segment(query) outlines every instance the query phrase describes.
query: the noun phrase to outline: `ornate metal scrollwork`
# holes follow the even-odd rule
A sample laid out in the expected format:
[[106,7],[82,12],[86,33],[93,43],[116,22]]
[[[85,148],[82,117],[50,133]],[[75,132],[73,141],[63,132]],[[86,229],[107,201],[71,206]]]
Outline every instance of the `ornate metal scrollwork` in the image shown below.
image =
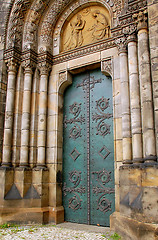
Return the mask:
[[114,193],[115,190],[113,188],[105,187],[105,184],[111,181],[111,172],[109,172],[104,169],[103,170],[98,172],[99,171],[93,172],[92,173],[92,178],[94,178],[94,174],[97,174],[97,178],[96,180],[100,186],[101,187],[93,187],[93,193],[97,195],[100,195],[98,194],[102,193],[100,197],[98,198],[97,203],[97,210],[99,210],[103,212],[111,211],[111,201],[107,200],[105,195]]
[[106,118],[107,119],[108,119],[114,116],[110,113],[104,113],[104,112],[109,106],[109,99],[102,97],[102,98],[96,101],[96,108],[98,112],[98,113],[93,114],[92,117],[93,121],[100,122],[97,125],[97,131],[96,135],[100,135],[104,137],[105,136],[108,134],[110,134],[110,126],[112,126],[104,122]]
[[81,112],[81,103],[74,102],[73,104],[69,106],[69,113],[70,113],[75,116],[74,117],[68,120],[66,115],[65,114],[64,125],[66,129],[67,127],[67,125],[70,124],[75,124],[70,130],[69,137],[75,139],[73,140],[77,139],[77,138],[82,136],[81,134],[81,130],[82,130],[78,123],[82,123],[81,124],[85,121],[85,119],[81,114],[80,118],[79,116]]
[[82,179],[81,178],[81,172],[79,172],[74,169],[73,171],[69,173],[69,181],[75,186],[71,187],[67,187],[65,182],[63,188],[63,193],[65,197],[67,194],[68,193],[72,193],[75,195],[68,200],[69,202],[69,208],[73,208],[71,209],[76,210],[81,209],[81,203],[82,199],[79,197],[78,193],[82,194],[81,195],[86,192],[85,186],[84,188],[82,185],[79,187],[78,187]]
[[94,76],[89,77],[89,76],[85,78],[84,78],[81,84],[77,84],[77,88],[80,87],[84,88],[83,89],[83,90],[87,90],[87,88],[89,88],[90,85],[90,89],[93,89],[96,83],[101,83],[102,81],[102,79],[101,78],[96,80],[94,77]]
[[82,201],[77,193],[73,193],[76,195],[74,196],[73,197],[69,199],[69,208],[73,209],[74,210],[82,209],[81,208],[81,201]]
[[111,208],[111,201],[109,201],[109,200],[105,198],[104,194],[100,196],[97,202],[98,204],[97,210],[99,210],[105,213],[105,212],[113,210]]

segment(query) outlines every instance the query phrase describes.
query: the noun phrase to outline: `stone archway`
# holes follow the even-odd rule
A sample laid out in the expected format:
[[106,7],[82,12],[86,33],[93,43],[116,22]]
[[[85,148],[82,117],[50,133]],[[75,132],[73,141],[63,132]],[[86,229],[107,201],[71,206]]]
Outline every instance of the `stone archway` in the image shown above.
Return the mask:
[[[63,91],[66,85],[71,82],[71,73],[81,68],[89,68],[94,64],[101,64],[102,71],[113,73],[114,132],[115,160],[115,167],[116,211],[111,217],[111,225],[120,232],[126,233],[124,221],[130,229],[140,221],[146,230],[148,222],[149,229],[156,229],[150,221],[157,223],[155,211],[149,213],[144,203],[148,204],[144,192],[151,194],[158,188],[153,179],[155,170],[157,174],[154,120],[158,116],[153,114],[153,95],[155,107],[157,106],[156,87],[152,86],[150,71],[150,57],[148,41],[147,11],[148,7],[146,1],[139,1],[139,5],[133,1],[109,1],[97,0],[98,6],[103,6],[108,9],[111,20],[111,37],[93,42],[64,51],[60,47],[63,26],[66,20],[73,20],[73,16],[85,6],[94,5],[96,1],[52,1],[37,0],[32,2],[23,0],[12,3],[6,31],[6,40],[4,58],[8,68],[7,81],[7,92],[4,131],[3,156],[0,171],[2,181],[1,188],[1,193],[2,222],[11,221],[16,218],[18,222],[24,219],[28,222],[64,222],[64,210],[62,204],[62,125]],[[155,203],[150,196],[150,205],[155,209]],[[150,116],[146,122],[146,115]],[[138,236],[142,232],[138,229]],[[129,232],[123,235],[129,236]],[[147,175],[150,171],[151,177]],[[93,32],[93,37],[97,36]],[[144,179],[144,174],[148,180]],[[131,217],[135,219],[133,223]]]

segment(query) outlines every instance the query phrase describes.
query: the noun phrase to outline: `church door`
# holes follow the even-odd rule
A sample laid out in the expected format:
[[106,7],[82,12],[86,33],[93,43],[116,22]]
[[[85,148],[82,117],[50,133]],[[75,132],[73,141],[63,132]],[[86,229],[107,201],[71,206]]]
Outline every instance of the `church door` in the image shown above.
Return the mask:
[[114,211],[114,151],[113,128],[112,87],[112,82],[111,77],[107,77],[101,73],[100,69],[97,69],[74,76],[72,85],[65,91],[64,100],[64,128],[63,151],[63,204],[65,211],[65,221],[105,226],[109,226],[109,217]]

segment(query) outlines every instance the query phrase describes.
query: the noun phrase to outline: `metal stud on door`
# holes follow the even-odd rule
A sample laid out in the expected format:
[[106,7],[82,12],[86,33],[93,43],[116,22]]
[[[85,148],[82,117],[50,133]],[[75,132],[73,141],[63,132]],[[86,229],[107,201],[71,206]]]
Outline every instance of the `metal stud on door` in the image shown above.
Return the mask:
[[113,138],[112,90],[112,85],[111,78],[104,76],[98,69],[93,71],[84,73],[75,76],[72,85],[66,90],[64,98],[64,126],[63,157],[63,203],[65,210],[65,220],[78,223],[97,224],[104,226],[109,226],[109,217],[114,210],[114,161]]

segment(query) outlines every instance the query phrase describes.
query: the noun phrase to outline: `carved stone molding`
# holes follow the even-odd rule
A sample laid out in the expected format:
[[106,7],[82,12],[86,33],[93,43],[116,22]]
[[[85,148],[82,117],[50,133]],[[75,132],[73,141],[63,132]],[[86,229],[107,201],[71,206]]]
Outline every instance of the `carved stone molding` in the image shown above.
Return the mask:
[[137,11],[139,10],[147,7],[147,0],[136,0],[132,1],[131,2],[129,1],[127,2],[126,0],[126,5],[125,3],[124,8],[121,12],[122,16],[124,14],[132,13],[131,12]]
[[38,56],[38,63],[45,62],[47,62],[52,65],[53,61],[53,56],[48,52],[41,52]]
[[104,59],[103,61],[102,59],[101,66],[101,71],[105,73],[107,73],[111,76],[113,76],[113,64],[112,59]]
[[19,49],[13,48],[8,48],[10,49],[6,49],[4,52],[4,58],[5,62],[9,61],[11,59],[17,62],[18,63],[22,62],[21,61],[21,51],[17,50]]
[[63,62],[76,58],[77,58],[90,54],[103,50],[115,47],[115,44],[114,39],[108,39],[103,41],[102,41],[98,43],[92,44],[88,46],[84,46],[80,48],[76,49],[74,49],[63,54],[63,53],[57,56],[53,57],[53,64],[57,64]]
[[45,1],[41,0],[36,0],[31,7],[25,27],[24,32],[24,49],[26,50],[30,48],[35,49],[36,49],[36,44],[35,44],[37,40],[37,34],[38,24],[41,18],[41,16],[43,12],[50,0]]
[[[72,4],[70,0],[60,0],[62,1],[55,0],[45,18],[42,25],[41,34],[41,41],[47,44],[52,44],[52,35],[53,27],[55,26],[57,19],[58,14],[57,13],[62,11],[62,9],[63,9],[71,3],[71,6],[68,8],[66,10],[62,16],[62,17],[58,23],[57,28],[55,28],[55,34],[56,36],[60,34],[60,31],[62,27],[64,22],[73,11],[78,8],[81,8],[81,5],[86,4],[88,3],[89,5],[90,1],[88,0],[83,0],[75,1]],[[109,6],[109,9],[113,7],[114,5],[114,4],[113,0],[98,0],[97,2],[100,3],[103,5]],[[95,2],[96,3],[96,1],[94,1],[92,0],[91,2]],[[54,38],[55,40],[55,37]]]
[[132,2],[127,4],[125,8],[122,10],[118,16],[118,26],[123,27],[123,28],[128,25],[134,24],[135,22],[135,20],[133,18],[133,14],[138,13],[138,11],[142,11],[146,10],[147,6],[147,0],[136,0]]
[[66,80],[67,82],[67,71],[63,71],[65,72],[60,72],[59,75],[59,85],[63,84]]
[[[36,47],[37,37],[37,33],[38,25],[42,15],[45,10],[50,4],[51,0],[37,0],[33,2],[33,4],[31,0],[15,0],[13,5],[8,24],[7,39],[6,44],[7,48],[16,47],[21,50],[22,44],[22,39],[24,39],[24,43],[23,45],[25,50],[31,48],[35,50],[37,46]],[[71,5],[65,12],[61,20],[63,20],[62,25],[67,16],[77,8],[84,4],[88,3],[89,4],[88,0],[82,1],[84,0],[75,1],[73,2],[69,0],[65,0],[57,1],[59,0],[54,0],[43,22],[41,32],[41,41],[48,46],[52,47],[52,34],[53,28],[57,21],[59,13],[64,9],[71,3]],[[121,26],[129,24],[134,21],[131,16],[133,12],[138,12],[138,9],[142,11],[146,8],[147,4],[147,0],[139,0],[128,3],[128,8],[126,5],[126,13],[123,15],[121,15],[122,1],[120,0],[98,0],[97,2],[107,6],[112,9],[114,19],[119,16],[117,15],[120,14],[119,19],[117,26]],[[25,28],[23,27],[26,16],[26,13],[28,13],[25,25]],[[96,1],[92,0],[92,4],[94,1],[96,4]],[[54,30],[57,31],[58,29]]]
[[137,14],[135,14],[133,15],[133,19],[134,19],[137,25],[137,29],[138,31],[142,29],[147,29],[147,10],[143,11],[141,11]]
[[127,38],[127,42],[136,41],[137,41],[136,32],[137,29],[135,25],[131,25],[126,27],[123,29],[124,36],[125,34]]
[[58,88],[61,90],[59,91],[63,93],[65,88],[69,85],[72,84],[72,77],[70,73],[66,70],[65,71],[59,72],[59,75]]
[[26,13],[30,6],[31,2],[30,0],[15,0],[11,13],[8,25],[8,31],[6,45],[7,43],[7,48],[16,47],[20,49],[21,49],[22,38],[23,30],[24,20]]
[[22,66],[25,68],[30,68],[32,69],[36,67],[37,63],[37,55],[34,51],[30,50],[26,51],[24,51],[22,55]]

